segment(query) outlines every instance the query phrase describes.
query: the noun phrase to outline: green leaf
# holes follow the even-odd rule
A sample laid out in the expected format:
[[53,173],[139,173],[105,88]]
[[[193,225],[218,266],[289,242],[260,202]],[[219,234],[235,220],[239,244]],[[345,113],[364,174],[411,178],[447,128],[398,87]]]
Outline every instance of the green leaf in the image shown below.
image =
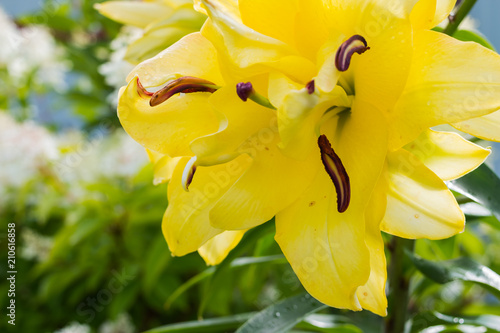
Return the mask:
[[209,285],[202,298],[198,311],[198,317],[202,318],[203,313],[213,293],[224,286],[218,282],[220,276],[230,269],[231,262],[246,252],[262,237],[274,229],[274,219],[248,231],[240,242],[228,255],[224,261],[215,268],[215,271],[210,280]]
[[363,331],[359,328],[351,323],[350,319],[346,317],[338,315],[320,314],[311,314],[304,318],[304,320],[295,327],[299,329],[304,329],[308,331],[314,331],[328,333],[362,333]]
[[220,318],[207,319],[199,321],[192,321],[162,326],[145,332],[143,333],[187,333],[210,332],[221,332],[232,331],[234,330],[254,315],[254,313],[245,313],[232,316]]
[[161,235],[154,240],[150,249],[146,257],[144,264],[144,269],[143,288],[146,293],[152,293],[156,284],[157,284],[160,276],[162,272],[171,260],[172,257],[165,240],[162,235]]
[[453,190],[462,194],[481,204],[487,208],[500,220],[500,179],[489,167],[483,164],[472,172],[458,179],[448,182],[448,186]]
[[458,280],[476,283],[484,287],[497,297],[500,299],[500,276],[491,269],[465,257],[446,261],[436,262],[427,260],[407,252],[417,269],[430,279],[440,284],[444,284],[453,281]]
[[493,45],[486,39],[486,37],[479,33],[466,30],[457,30],[453,35],[453,37],[461,41],[473,41],[485,47],[494,51],[495,51],[495,49]]
[[500,332],[500,316],[487,315],[460,317],[449,316],[438,312],[432,311],[434,312],[426,312],[416,315],[411,321],[411,333],[421,332],[426,328],[444,325],[449,327],[449,324],[460,325],[456,328],[460,328],[463,325],[479,326],[487,328],[495,332]]
[[295,296],[284,300],[263,310],[251,318],[241,327],[235,333],[262,333],[285,332],[292,328],[304,319],[308,315],[328,307],[326,305],[316,300],[306,293]]
[[[165,307],[169,308],[176,299],[185,292],[198,283],[202,281],[210,276],[216,271],[216,267],[211,267],[193,277],[187,281],[174,291],[165,303]],[[265,263],[287,263],[286,258],[282,255],[271,255],[273,256],[253,257],[248,257],[238,258],[233,261],[230,265],[231,268],[241,267],[251,265]]]

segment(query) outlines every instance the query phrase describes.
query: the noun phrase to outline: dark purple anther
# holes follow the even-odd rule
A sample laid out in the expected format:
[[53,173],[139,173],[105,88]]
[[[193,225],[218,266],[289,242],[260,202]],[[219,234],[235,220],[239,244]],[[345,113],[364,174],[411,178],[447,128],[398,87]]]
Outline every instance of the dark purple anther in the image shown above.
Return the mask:
[[249,82],[245,83],[241,82],[236,85],[237,94],[242,101],[246,102],[249,97],[254,93],[254,90],[252,85],[251,82]]
[[345,212],[349,206],[351,193],[349,177],[339,157],[333,149],[329,141],[325,135],[321,135],[318,139],[318,144],[320,148],[321,158],[326,171],[333,182],[337,193],[337,208],[339,213]]
[[357,35],[353,35],[341,45],[337,51],[335,60],[335,64],[337,69],[342,72],[346,71],[349,68],[352,56],[355,53],[361,54],[370,49],[367,45],[366,41],[363,36]]
[[316,81],[312,80],[310,81],[306,84],[306,88],[309,94],[313,94],[315,90],[315,82]]

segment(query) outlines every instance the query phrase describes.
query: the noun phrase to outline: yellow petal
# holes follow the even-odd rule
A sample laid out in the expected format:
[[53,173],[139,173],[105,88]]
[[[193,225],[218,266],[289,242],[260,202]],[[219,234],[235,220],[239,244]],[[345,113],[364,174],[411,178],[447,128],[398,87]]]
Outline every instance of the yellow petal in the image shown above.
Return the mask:
[[384,249],[384,243],[380,229],[380,224],[385,214],[387,201],[386,196],[386,182],[380,179],[373,193],[365,214],[366,226],[365,241],[370,253],[370,275],[366,284],[359,287],[356,294],[362,307],[381,316],[387,316],[387,300],[385,290],[387,276],[386,259]]
[[168,18],[150,24],[145,30],[142,37],[127,46],[127,51],[124,59],[135,64],[153,57],[186,35],[198,31],[201,27],[206,18],[205,16],[196,12],[191,8],[186,8],[185,6],[175,10]]
[[298,50],[302,55],[313,61],[316,61],[317,52],[328,38],[330,31],[328,28],[326,13],[323,7],[323,0],[299,0],[299,7],[295,23],[295,43]]
[[470,42],[462,42],[441,33],[430,31],[417,31],[414,35],[414,46],[415,52],[411,71],[404,93],[393,111],[393,125],[391,146],[395,149],[400,147],[415,139],[424,129],[441,124],[458,122],[488,114],[500,109],[500,56],[494,52],[476,43]]
[[344,35],[338,33],[338,37],[325,43],[320,49],[318,53],[318,64],[320,64],[320,68],[317,75],[315,79],[315,83],[318,88],[319,89],[325,92],[329,92],[333,90],[337,83],[340,75],[340,73],[336,67],[335,62],[337,50],[344,41],[346,39]]
[[295,82],[282,73],[274,71],[269,74],[269,82],[268,93],[269,99],[272,105],[279,109],[282,105],[285,98],[291,91],[295,90],[299,90],[305,87]]
[[146,33],[140,38],[129,45],[126,52],[124,59],[133,64],[137,64],[153,57],[177,41],[184,36],[197,30],[174,27],[163,27],[163,28],[152,30]]
[[199,254],[205,261],[207,265],[217,265],[222,262],[233,248],[236,247],[242,238],[246,230],[239,230],[237,231],[225,231],[206,242],[203,246],[198,249]]
[[424,238],[431,239],[441,239],[450,237],[463,231],[465,219],[453,195],[440,178],[420,162],[417,157],[404,150],[399,150],[388,155],[388,171],[386,176],[388,184],[387,211],[381,226],[383,231],[400,237],[414,239]]
[[140,28],[144,28],[152,22],[166,17],[172,13],[172,8],[163,4],[152,2],[122,1],[109,1],[94,5],[95,7],[101,14],[113,20],[123,24],[132,25]]
[[385,159],[387,145],[385,120],[376,109],[360,102],[355,102],[352,113],[337,120],[333,119],[323,126],[326,135],[345,166],[351,182],[351,201],[348,209],[343,213],[337,212],[336,194],[331,180],[321,164],[318,156],[315,160],[320,166],[315,179],[310,188],[295,202],[276,216],[276,239],[295,272],[308,292],[322,302],[331,306],[356,310],[362,310],[356,294],[357,289],[367,283],[370,273],[370,261],[368,249],[365,242],[365,212],[372,192],[381,174]]
[[170,180],[177,165],[181,158],[180,157],[172,158],[170,156],[166,155],[153,151],[149,149],[146,149],[147,154],[150,161],[154,165],[153,170],[154,179],[153,180],[153,184],[156,185],[167,182]]
[[412,35],[411,24],[400,1],[391,1],[389,6],[386,0],[359,0],[355,1],[335,0],[324,0],[329,11],[328,16],[331,21],[332,28],[344,35],[346,39],[356,34],[364,36],[370,49],[361,55],[353,55],[348,73],[352,71],[354,79],[354,88],[357,99],[361,99],[376,106],[379,110],[384,112],[393,107],[405,86],[412,59]]
[[403,148],[413,154],[408,157],[415,156],[428,168],[443,180],[450,180],[458,178],[473,170],[483,163],[490,153],[490,150],[481,147],[463,138],[458,133],[444,132],[439,132],[428,130],[421,134],[418,138]]
[[266,35],[284,42],[294,47],[295,41],[295,22],[297,13],[299,8],[298,0],[276,0],[272,1],[264,0],[239,0],[238,4],[243,24],[254,30]]
[[160,1],[165,3],[172,7],[173,8],[186,7],[190,7],[192,8],[193,1],[191,0],[160,0]]
[[172,158],[166,154],[154,164],[153,175],[154,175],[153,184],[156,185],[170,181],[172,177],[174,171],[181,158],[182,157],[178,157]]
[[459,130],[485,140],[500,142],[500,111],[496,111],[487,115],[476,118],[474,118],[461,122],[450,124],[454,127]]
[[181,256],[197,250],[204,244],[215,236],[225,231],[212,227],[209,221],[209,211],[217,201],[232,185],[238,179],[248,166],[248,162],[245,158],[241,157],[228,163],[210,167],[198,167],[187,192],[182,188],[181,181],[183,171],[189,158],[184,158],[178,163],[168,187],[169,204],[163,219],[162,229],[172,254],[176,256]]
[[[415,29],[430,29],[434,27],[446,19],[454,7],[457,0],[419,0],[412,9],[410,19],[411,17],[412,25]],[[410,2],[415,2],[415,0],[410,0]]]
[[139,76],[140,80],[144,87],[155,87],[163,85],[168,81],[183,76],[190,76],[202,78],[218,84],[223,82],[219,69],[216,50],[208,40],[199,33],[193,33],[184,37],[170,47],[153,58],[143,62],[137,66],[127,77],[127,81],[131,81],[134,76]]
[[314,176],[317,166],[318,154],[302,161],[289,158],[282,154],[278,148],[279,137],[277,133],[268,128],[263,128],[246,143],[249,153],[253,158],[252,164],[239,180],[221,197],[210,213],[211,222],[214,227],[227,230],[246,229],[259,225],[269,220],[284,208],[296,200],[310,183]]
[[330,306],[360,311],[361,307],[356,296],[356,288],[366,283],[370,272],[369,261],[369,254],[364,241],[364,226],[363,213],[356,210],[349,210],[343,214],[338,213],[334,190],[331,180],[324,170],[320,170],[312,186],[295,203],[276,215],[276,234],[275,238],[293,269],[304,287],[313,297]]
[[[214,133],[198,139],[192,142],[191,147],[192,151],[197,155],[200,163],[203,164],[205,160],[209,164],[220,157],[232,155],[245,141],[260,129],[269,127],[275,123],[275,118],[274,111],[261,106],[250,100],[244,102],[236,95],[236,85],[221,88],[210,97],[208,101],[219,114],[221,119],[219,130]],[[276,135],[273,131],[272,136]]]
[[268,72],[270,68],[278,69],[299,81],[308,82],[314,75],[316,69],[314,64],[309,60],[300,56],[294,48],[281,41],[258,32],[244,25],[241,19],[237,3],[231,1],[215,0],[203,1],[203,4],[211,19],[206,22],[201,32],[210,40],[218,50],[223,63],[231,67],[232,74],[236,79]]
[[118,116],[125,131],[136,141],[147,148],[172,157],[192,155],[189,145],[192,140],[216,131],[218,126],[217,118],[207,102],[211,93],[201,92],[174,96],[165,102],[155,107],[149,106],[149,99],[141,97],[138,93],[137,79],[133,79],[121,93],[118,105]]

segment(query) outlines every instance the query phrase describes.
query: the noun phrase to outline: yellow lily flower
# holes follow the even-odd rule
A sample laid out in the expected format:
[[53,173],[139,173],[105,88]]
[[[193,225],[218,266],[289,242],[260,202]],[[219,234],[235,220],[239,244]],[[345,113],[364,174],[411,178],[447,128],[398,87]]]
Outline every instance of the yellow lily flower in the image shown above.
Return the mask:
[[200,14],[194,10],[192,1],[186,0],[147,0],[145,1],[108,1],[101,3],[95,5],[95,8],[103,15],[122,24],[134,26],[143,29],[143,35],[128,46],[124,59],[133,64],[137,64],[154,56],[186,35],[199,30],[206,18],[204,15]]
[[387,304],[385,295],[386,265],[381,230],[399,237],[441,239],[461,232],[464,227],[464,215],[443,181],[457,178],[476,168],[485,160],[490,152],[453,133],[431,131],[431,127],[441,124],[451,124],[464,131],[498,140],[498,115],[500,104],[500,56],[474,43],[464,43],[429,29],[446,17],[456,1],[448,0],[393,1],[371,0],[274,0],[195,0],[196,8],[210,17],[200,33],[188,35],[156,57],[141,64],[130,74],[128,86],[122,89],[118,112],[122,124],[129,134],[146,148],[177,160],[168,186],[169,205],[163,219],[163,231],[173,255],[181,255],[198,250],[210,264],[219,262],[239,240],[244,230],[258,225],[276,216],[276,239],[303,285],[312,296],[330,306],[355,310],[366,309],[385,316]]

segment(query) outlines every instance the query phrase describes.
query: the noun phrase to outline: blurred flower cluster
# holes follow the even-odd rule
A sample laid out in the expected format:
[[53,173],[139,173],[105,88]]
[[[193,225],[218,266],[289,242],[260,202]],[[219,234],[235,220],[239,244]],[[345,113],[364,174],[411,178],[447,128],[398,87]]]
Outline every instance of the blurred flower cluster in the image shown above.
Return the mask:
[[11,96],[8,101],[0,101],[4,108],[10,104],[16,104],[16,100],[12,97],[18,97],[19,101],[26,104],[27,93],[26,88],[41,92],[49,90],[54,90],[60,93],[68,89],[65,76],[70,69],[71,65],[66,59],[65,50],[57,44],[46,26],[32,25],[24,27],[17,25],[0,7],[0,42],[2,46],[0,50],[0,86],[7,90],[0,95]]

